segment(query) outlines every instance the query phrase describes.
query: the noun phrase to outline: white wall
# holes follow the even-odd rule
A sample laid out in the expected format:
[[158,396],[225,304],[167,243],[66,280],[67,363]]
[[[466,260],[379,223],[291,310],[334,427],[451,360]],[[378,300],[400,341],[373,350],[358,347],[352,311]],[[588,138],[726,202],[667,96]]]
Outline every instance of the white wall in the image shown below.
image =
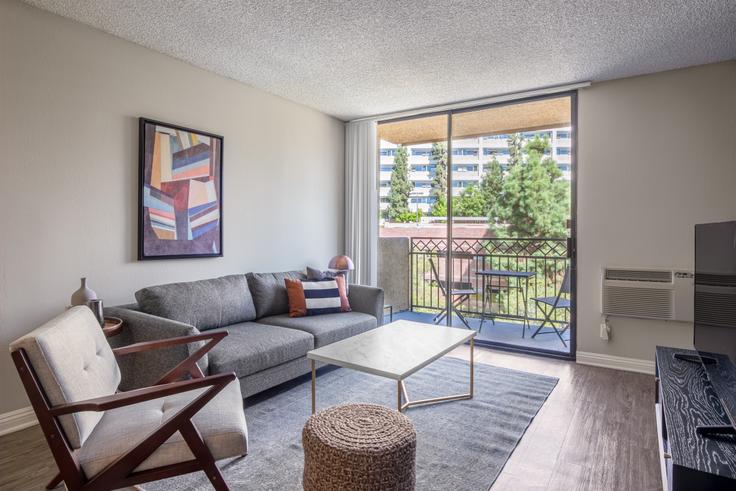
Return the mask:
[[[0,380],[0,414],[28,405],[8,352],[8,343],[61,311],[83,275],[89,278],[90,286],[110,305],[131,301],[135,290],[147,285],[249,271],[271,271],[326,264],[343,246],[343,188],[344,128],[342,122],[318,112],[221,77],[106,34],[28,6],[3,0],[0,4]],[[144,116],[224,135],[224,258],[136,262],[138,116]]]
[[578,266],[578,351],[653,360],[655,345],[692,347],[692,326],[682,323],[611,318],[613,337],[608,343],[599,338],[601,284],[600,270],[607,265],[693,269],[694,265],[693,226],[697,223],[736,219],[736,61],[595,84],[582,90],[579,95]]

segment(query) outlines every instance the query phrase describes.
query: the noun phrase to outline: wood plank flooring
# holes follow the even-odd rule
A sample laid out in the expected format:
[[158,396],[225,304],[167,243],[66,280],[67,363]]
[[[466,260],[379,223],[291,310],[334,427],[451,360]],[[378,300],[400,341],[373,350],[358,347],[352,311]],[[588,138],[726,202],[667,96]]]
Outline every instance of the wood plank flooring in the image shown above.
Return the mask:
[[[493,486],[491,491],[554,490],[630,490],[645,491],[662,489],[659,473],[654,412],[654,377],[650,376],[587,366],[551,359],[518,355],[476,347],[476,358],[478,362],[559,377],[559,383],[532,423]],[[55,466],[38,426],[0,437],[0,490],[41,490],[55,473]],[[467,358],[469,351],[467,347],[460,347],[451,355]]]

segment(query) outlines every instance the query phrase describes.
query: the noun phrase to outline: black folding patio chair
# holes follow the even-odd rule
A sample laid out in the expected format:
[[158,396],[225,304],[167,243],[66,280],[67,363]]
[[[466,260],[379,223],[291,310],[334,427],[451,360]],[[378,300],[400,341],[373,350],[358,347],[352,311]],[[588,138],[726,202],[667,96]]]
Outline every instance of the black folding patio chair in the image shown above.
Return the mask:
[[[452,310],[468,329],[472,329],[466,319],[457,308],[469,300],[471,296],[477,295],[477,290],[473,287],[472,283],[466,282],[452,282],[450,290],[448,290],[446,281],[441,279],[436,265],[432,258],[429,258],[429,261],[435,281],[438,285],[443,296],[448,297],[448,292],[451,299]],[[447,309],[443,308],[433,319],[434,324],[440,323],[448,314]]]
[[[567,312],[567,318],[569,319],[571,304],[569,297],[562,297],[563,293],[569,295],[570,291],[570,270],[568,266],[565,271],[563,279],[559,290],[556,296],[548,297],[537,297],[532,299],[543,314],[545,318],[542,323],[532,336],[533,338],[540,334],[556,333],[563,345],[568,347],[562,335],[570,326],[569,322],[554,320],[551,318],[558,309],[565,309]],[[539,332],[548,324],[554,331],[543,332]],[[554,324],[563,324],[561,330]]]

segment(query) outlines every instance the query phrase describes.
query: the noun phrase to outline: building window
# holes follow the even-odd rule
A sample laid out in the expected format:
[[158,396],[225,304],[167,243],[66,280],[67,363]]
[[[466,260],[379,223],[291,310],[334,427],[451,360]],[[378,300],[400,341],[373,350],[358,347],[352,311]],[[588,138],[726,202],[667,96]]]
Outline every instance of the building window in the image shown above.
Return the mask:
[[556,155],[561,156],[569,156],[571,153],[571,149],[568,147],[558,147],[556,150]]
[[436,168],[436,164],[422,164],[418,165],[414,165],[412,166],[412,170],[418,172],[431,172],[431,173],[435,172]]
[[395,156],[396,154],[396,149],[394,148],[382,148],[380,151],[380,155],[383,156]]
[[477,183],[475,182],[477,181],[459,180],[453,180],[452,183],[452,187],[455,188],[465,188],[470,186]]
[[549,131],[539,131],[537,132],[524,132],[522,135],[524,139],[532,139],[536,137],[545,138],[551,138],[553,132]]
[[422,204],[433,204],[436,200],[436,198],[431,196],[424,196],[422,197],[410,197],[410,201],[411,203]]
[[509,135],[505,134],[499,134],[497,135],[490,135],[483,137],[483,140],[507,140]]
[[383,172],[392,172],[393,168],[393,166],[391,165],[381,165],[380,167],[380,171]]
[[390,181],[383,180],[380,182],[380,186],[384,188],[389,187],[390,187]]
[[478,170],[478,165],[470,164],[458,164],[452,166],[452,170],[455,172],[477,172]]
[[560,139],[567,139],[571,138],[571,132],[569,131],[564,130],[560,131],[557,131],[557,138]]
[[478,149],[476,148],[453,148],[452,151],[452,155],[461,156],[478,156]]
[[412,148],[411,151],[412,156],[430,156],[431,154],[431,149],[429,148]]
[[431,188],[433,184],[429,181],[414,181],[413,183],[415,188]]
[[504,155],[509,155],[509,149],[507,148],[484,148],[483,151],[483,155],[487,156]]

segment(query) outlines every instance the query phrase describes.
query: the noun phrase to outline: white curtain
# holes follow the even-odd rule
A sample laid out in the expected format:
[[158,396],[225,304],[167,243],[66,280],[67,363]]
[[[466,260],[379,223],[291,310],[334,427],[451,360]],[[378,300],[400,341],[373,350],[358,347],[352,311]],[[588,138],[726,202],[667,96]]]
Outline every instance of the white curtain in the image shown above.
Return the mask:
[[355,269],[352,273],[352,283],[375,286],[377,282],[377,239],[378,225],[377,160],[377,125],[375,121],[361,121],[346,123],[345,158],[345,174],[346,184],[345,188],[346,210],[345,219],[346,253],[353,261]]

